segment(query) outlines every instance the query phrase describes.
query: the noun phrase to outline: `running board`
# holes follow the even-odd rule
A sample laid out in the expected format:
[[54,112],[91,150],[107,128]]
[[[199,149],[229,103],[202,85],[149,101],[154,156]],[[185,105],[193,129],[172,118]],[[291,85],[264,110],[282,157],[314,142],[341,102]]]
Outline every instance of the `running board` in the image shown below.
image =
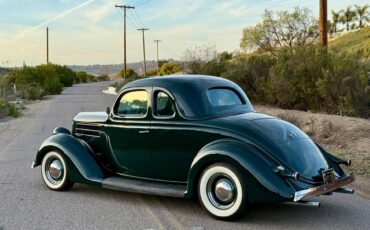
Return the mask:
[[134,192],[138,193],[165,196],[180,197],[184,197],[186,189],[186,186],[182,185],[172,185],[156,182],[148,182],[130,179],[118,177],[110,177],[102,180],[102,187],[104,188],[129,192]]

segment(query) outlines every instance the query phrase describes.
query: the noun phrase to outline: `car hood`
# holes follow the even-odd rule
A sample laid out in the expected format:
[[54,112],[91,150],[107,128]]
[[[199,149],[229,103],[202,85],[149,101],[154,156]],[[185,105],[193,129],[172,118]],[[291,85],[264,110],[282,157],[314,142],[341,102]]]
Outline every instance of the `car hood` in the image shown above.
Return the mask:
[[214,119],[210,122],[227,129],[235,135],[240,138],[253,143],[258,146],[258,148],[266,152],[281,163],[294,171],[296,171],[302,176],[308,179],[316,178],[321,175],[321,171],[327,169],[328,165],[324,156],[314,142],[302,131],[291,123],[282,120],[268,115],[254,112]]
[[105,122],[108,118],[108,114],[105,112],[80,112],[75,116],[73,120],[74,122],[91,123],[100,123]]

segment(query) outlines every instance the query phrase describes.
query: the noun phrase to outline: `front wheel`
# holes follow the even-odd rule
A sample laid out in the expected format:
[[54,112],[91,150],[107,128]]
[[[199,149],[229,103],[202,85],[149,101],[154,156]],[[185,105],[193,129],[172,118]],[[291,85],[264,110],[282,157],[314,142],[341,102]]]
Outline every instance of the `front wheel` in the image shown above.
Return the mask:
[[66,162],[62,154],[56,151],[49,151],[44,157],[41,164],[41,172],[43,180],[46,185],[49,189],[59,191],[66,190],[70,189],[73,185],[74,183],[69,180],[68,175],[68,170]]
[[244,179],[237,169],[227,164],[222,163],[218,163],[210,166],[204,170],[200,177],[198,187],[198,196],[201,204],[211,215],[218,219],[231,220],[238,219],[244,216],[249,208],[246,189],[246,185]]

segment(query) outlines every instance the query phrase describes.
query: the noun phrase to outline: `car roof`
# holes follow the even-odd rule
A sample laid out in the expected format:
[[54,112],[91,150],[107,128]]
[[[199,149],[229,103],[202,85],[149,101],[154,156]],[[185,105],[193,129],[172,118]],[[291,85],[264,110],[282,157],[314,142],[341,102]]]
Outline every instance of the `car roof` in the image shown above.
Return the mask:
[[133,81],[123,86],[121,90],[131,87],[138,87],[155,86],[160,87],[165,85],[169,90],[172,88],[177,88],[179,84],[186,84],[186,86],[192,86],[197,88],[201,85],[207,88],[211,87],[215,85],[229,85],[234,83],[230,81],[223,78],[219,77],[204,75],[170,75],[166,76],[156,76]]
[[210,106],[207,98],[206,91],[211,88],[230,88],[237,92],[244,101],[251,106],[247,97],[241,88],[231,81],[220,77],[201,75],[172,75],[168,76],[157,76],[133,81],[125,85],[121,88],[120,92],[129,88],[152,87],[164,88],[167,91],[173,95],[178,104],[182,114],[189,118],[200,118],[212,115],[216,111],[212,111],[213,108]]

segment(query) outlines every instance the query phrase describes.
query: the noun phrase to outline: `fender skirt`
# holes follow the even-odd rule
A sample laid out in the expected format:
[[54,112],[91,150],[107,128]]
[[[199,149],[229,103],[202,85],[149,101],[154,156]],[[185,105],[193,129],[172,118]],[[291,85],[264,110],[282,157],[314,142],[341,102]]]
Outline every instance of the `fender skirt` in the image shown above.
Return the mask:
[[67,163],[69,170],[69,176],[71,181],[85,183],[92,185],[100,186],[102,181],[104,177],[104,173],[93,157],[90,149],[87,147],[80,141],[74,137],[66,133],[56,133],[44,141],[38,151],[36,155],[35,159],[33,163],[33,168],[40,165],[45,154],[50,151],[55,150],[62,152],[66,158]]
[[286,181],[273,170],[276,165],[258,150],[252,147],[234,140],[226,140],[220,140],[210,143],[201,149],[193,161],[190,170],[188,178],[188,186],[185,195],[187,197],[191,197],[194,195],[197,185],[199,176],[205,168],[211,164],[219,162],[225,162],[238,169],[244,174],[247,185],[248,196],[251,202],[259,203],[262,202],[279,202],[291,200],[295,191],[288,185]]

